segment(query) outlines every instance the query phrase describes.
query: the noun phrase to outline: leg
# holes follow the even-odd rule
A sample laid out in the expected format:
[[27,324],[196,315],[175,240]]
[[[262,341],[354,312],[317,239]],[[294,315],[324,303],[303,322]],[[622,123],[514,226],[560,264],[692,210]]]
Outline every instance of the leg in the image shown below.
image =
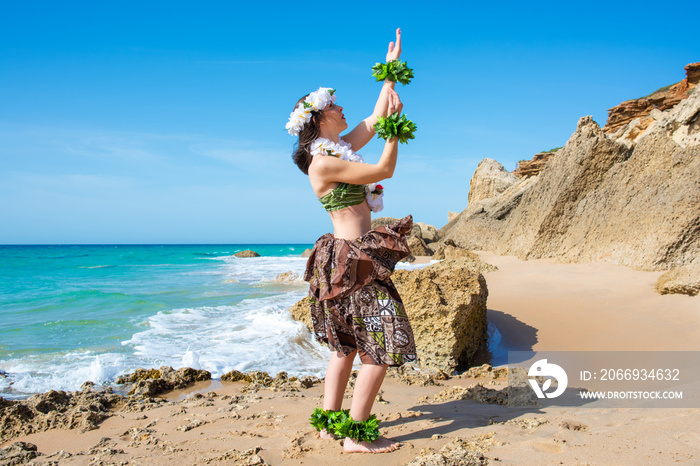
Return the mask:
[[[356,351],[346,356],[340,352],[333,353],[327,369],[325,380],[323,409],[337,411],[341,409],[345,391],[352,369],[353,362],[356,354]],[[336,439],[336,436],[323,429],[319,434],[322,439]]]
[[[363,421],[369,418],[372,406],[375,398],[381,386],[388,366],[384,365],[364,364],[361,369],[356,380],[351,407],[350,416],[356,421]],[[383,437],[381,437],[372,443],[366,442],[358,442],[350,438],[346,438],[344,444],[345,451],[350,452],[355,452],[378,453],[389,452],[397,449],[399,444],[390,441]]]
[[323,409],[337,411],[341,409],[345,390],[350,376],[356,351],[346,356],[340,352],[333,353],[327,369],[325,380]]

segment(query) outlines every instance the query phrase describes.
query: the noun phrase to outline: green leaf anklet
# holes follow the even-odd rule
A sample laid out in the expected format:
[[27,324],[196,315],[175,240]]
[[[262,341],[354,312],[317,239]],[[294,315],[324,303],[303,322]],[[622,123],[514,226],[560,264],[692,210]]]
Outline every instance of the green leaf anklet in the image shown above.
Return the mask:
[[333,424],[342,423],[347,418],[349,418],[349,410],[334,411],[332,410],[324,410],[321,408],[316,408],[313,412],[310,419],[312,427],[319,431],[324,429],[330,433],[335,433],[332,428]]
[[349,414],[349,410],[333,411],[320,408],[316,408],[313,412],[310,419],[312,425],[316,430],[320,431],[324,429],[329,433],[336,435],[338,437],[349,437],[359,442],[366,441],[371,443],[379,438],[378,420],[375,415],[371,415],[367,420],[359,422],[353,420]]
[[355,421],[349,416],[341,423],[334,424],[333,426],[335,435],[342,437],[348,437],[358,442],[365,441],[371,443],[378,439],[380,437],[378,426],[379,421],[377,420],[375,415],[371,415],[367,420],[359,422]]
[[392,60],[386,63],[376,63],[372,68],[372,76],[375,77],[377,82],[387,80],[401,83],[401,84],[405,85],[409,84],[411,80],[414,76],[413,69],[409,68],[406,63],[398,60]]
[[400,117],[398,113],[394,113],[386,117],[378,117],[377,122],[374,127],[378,138],[387,140],[398,137],[400,143],[406,143],[410,139],[414,139],[413,132],[417,130],[417,126],[410,119],[409,121],[404,113]]

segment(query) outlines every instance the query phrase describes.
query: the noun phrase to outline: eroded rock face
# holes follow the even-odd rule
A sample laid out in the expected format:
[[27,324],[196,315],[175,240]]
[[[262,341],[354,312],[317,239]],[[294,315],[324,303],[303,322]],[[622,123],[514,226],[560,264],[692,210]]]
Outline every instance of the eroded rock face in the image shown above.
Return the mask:
[[95,429],[100,422],[112,415],[110,408],[121,402],[124,398],[112,393],[111,388],[95,390],[91,383],[85,383],[82,391],[77,392],[51,391],[33,396],[26,400],[18,401],[6,400],[0,397],[0,440],[4,441],[20,435],[25,435],[57,428],[66,429],[78,429],[85,431]]
[[392,278],[403,300],[411,321],[418,353],[418,363],[420,367],[438,369],[449,373],[461,365],[468,363],[486,337],[486,304],[488,293],[484,277],[461,260],[447,260],[416,270],[398,270],[393,273]]
[[433,256],[433,251],[427,246],[425,241],[419,237],[413,236],[407,237],[407,244],[412,256]]
[[448,240],[440,244],[433,257],[434,260],[454,259],[463,261],[469,267],[481,273],[484,273],[498,270],[497,267],[482,261],[480,259],[477,254],[465,249],[456,246],[452,240]]
[[624,126],[636,119],[642,119],[650,115],[654,109],[662,111],[672,108],[682,100],[687,98],[690,90],[694,88],[700,79],[700,62],[688,64],[685,68],[686,74],[686,78],[677,83],[658,90],[646,97],[626,101],[608,110],[608,120],[602,130],[607,133],[614,133]]
[[513,173],[519,178],[534,176],[539,174],[550,159],[555,156],[558,150],[559,149],[546,152],[542,152],[534,155],[532,159],[528,161],[527,160],[518,162],[516,169]]
[[491,250],[503,255],[516,255],[522,259],[553,258],[563,262],[594,262],[602,260],[643,270],[667,270],[689,264],[700,255],[700,93],[696,87],[687,98],[672,109],[654,114],[652,123],[638,133],[639,121],[635,120],[615,134],[605,134],[590,116],[582,118],[568,142],[536,177],[525,178],[495,198],[474,203],[441,230],[442,241],[451,240],[459,247],[475,250]]
[[[418,354],[418,367],[451,372],[457,367],[468,363],[486,337],[486,303],[488,292],[484,277],[472,264],[461,259],[443,261],[417,270],[395,270],[392,278],[402,298],[408,313],[414,333]],[[311,332],[308,298],[304,298],[289,309],[294,318],[304,323]]]
[[204,370],[198,370],[186,367],[176,370],[168,366],[164,366],[159,369],[137,369],[136,372],[119,377],[115,383],[122,384],[132,383],[133,387],[129,394],[139,397],[152,397],[171,390],[187,387],[199,381],[211,380],[211,373]]
[[470,203],[495,197],[505,191],[513,185],[518,182],[518,178],[514,174],[507,171],[502,164],[492,159],[486,158],[479,163],[472,177],[470,184],[470,190],[468,196],[468,202]]
[[671,270],[660,276],[656,284],[656,291],[662,294],[685,294],[691,296],[695,296],[700,294],[700,260],[695,263]]
[[508,217],[520,202],[524,194],[537,183],[539,176],[522,179],[505,191],[495,197],[470,203],[466,209],[454,218],[440,230],[441,243],[451,240],[455,246],[465,249],[478,250],[494,250],[507,223]]

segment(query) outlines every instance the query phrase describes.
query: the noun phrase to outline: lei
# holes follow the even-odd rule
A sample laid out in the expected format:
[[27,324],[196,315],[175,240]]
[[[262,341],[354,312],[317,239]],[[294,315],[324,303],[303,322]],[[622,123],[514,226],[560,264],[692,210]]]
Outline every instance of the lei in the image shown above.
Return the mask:
[[295,107],[294,111],[290,115],[289,120],[285,127],[291,136],[297,136],[303,128],[305,124],[311,121],[312,113],[323,110],[328,104],[336,101],[335,89],[320,87],[318,90],[311,93],[301,103]]
[[[330,155],[348,161],[358,163],[365,163],[361,155],[353,151],[350,144],[341,139],[337,144],[330,140],[325,138],[317,138],[311,145],[310,150],[311,156],[322,155]],[[378,212],[383,210],[383,187],[377,183],[370,183],[365,186],[366,199],[372,212]]]

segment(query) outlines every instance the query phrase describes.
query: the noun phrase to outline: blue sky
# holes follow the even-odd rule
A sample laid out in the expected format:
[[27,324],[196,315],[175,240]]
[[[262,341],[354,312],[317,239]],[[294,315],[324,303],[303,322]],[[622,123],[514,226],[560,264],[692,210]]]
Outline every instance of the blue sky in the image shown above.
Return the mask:
[[[296,99],[320,86],[334,87],[351,125],[370,114],[381,86],[370,76],[372,64],[383,59],[396,27],[403,28],[403,57],[416,72],[410,86],[397,86],[407,115],[419,125],[415,140],[400,147],[398,166],[393,178],[382,183],[386,190],[384,215],[398,217],[413,213],[415,220],[443,226],[448,212],[466,209],[470,177],[481,158],[495,158],[511,171],[518,161],[567,142],[580,116],[591,115],[602,127],[609,108],[685,78],[683,66],[700,60],[696,20],[700,15],[697,2],[575,2],[498,2],[488,3],[450,2],[357,2],[304,9],[313,2],[3,2],[0,18],[0,244],[71,243],[310,243],[331,228],[330,221],[308,186],[308,180],[290,160],[294,139],[283,130]],[[369,163],[377,160],[383,146],[376,139],[360,152]]]

